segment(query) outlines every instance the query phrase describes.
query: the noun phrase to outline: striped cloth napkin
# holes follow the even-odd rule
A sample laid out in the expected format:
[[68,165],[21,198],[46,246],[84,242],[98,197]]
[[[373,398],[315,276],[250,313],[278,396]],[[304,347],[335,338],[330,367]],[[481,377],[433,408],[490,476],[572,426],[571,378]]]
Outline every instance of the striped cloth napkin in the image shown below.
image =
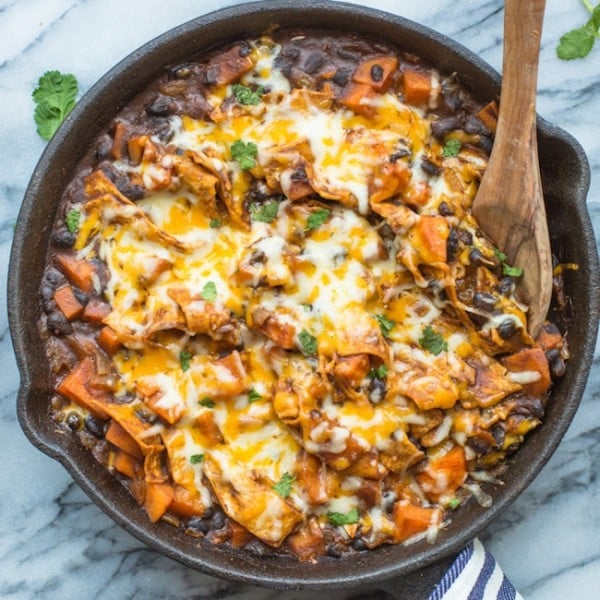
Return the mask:
[[479,540],[476,539],[464,548],[430,595],[428,600],[523,600],[522,596],[517,592],[491,554],[487,552]]

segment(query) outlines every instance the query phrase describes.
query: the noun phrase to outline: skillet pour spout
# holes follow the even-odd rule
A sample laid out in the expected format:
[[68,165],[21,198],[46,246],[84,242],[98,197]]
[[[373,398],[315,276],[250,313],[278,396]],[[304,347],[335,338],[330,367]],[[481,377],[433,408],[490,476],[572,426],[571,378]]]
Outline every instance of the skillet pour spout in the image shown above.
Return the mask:
[[306,564],[287,557],[264,558],[226,546],[215,546],[203,540],[192,538],[162,522],[152,525],[126,490],[83,449],[75,438],[58,432],[49,418],[50,376],[42,342],[34,325],[39,317],[36,299],[45,263],[51,228],[61,195],[92,141],[110,122],[121,108],[169,65],[185,62],[191,56],[250,34],[260,34],[275,25],[310,29],[316,22],[321,29],[358,33],[378,39],[417,55],[445,73],[459,72],[463,85],[479,98],[494,98],[500,93],[500,76],[472,52],[436,32],[402,18],[365,7],[335,2],[277,0],[245,4],[220,10],[184,24],[147,43],[113,68],[84,96],[49,143],[36,168],[24,198],[13,241],[8,284],[10,330],[22,378],[16,408],[23,431],[36,447],[61,462],[92,500],[120,525],[151,547],[169,557],[211,575],[250,584],[283,589],[352,587],[399,578],[394,590],[404,589],[404,599],[436,581],[454,556],[470,540],[484,530],[533,480],[558,446],[578,407],[590,368],[598,326],[600,277],[597,252],[586,204],[590,170],[582,148],[570,135],[539,118],[537,130],[541,172],[553,252],[560,262],[578,262],[579,270],[565,274],[565,290],[572,304],[568,335],[571,358],[565,376],[555,384],[543,426],[531,433],[518,452],[510,458],[504,486],[486,489],[493,499],[493,505],[486,509],[469,502],[468,510],[458,510],[433,546],[424,539],[407,546],[384,546],[369,552],[348,554],[339,559],[324,558],[316,564]]

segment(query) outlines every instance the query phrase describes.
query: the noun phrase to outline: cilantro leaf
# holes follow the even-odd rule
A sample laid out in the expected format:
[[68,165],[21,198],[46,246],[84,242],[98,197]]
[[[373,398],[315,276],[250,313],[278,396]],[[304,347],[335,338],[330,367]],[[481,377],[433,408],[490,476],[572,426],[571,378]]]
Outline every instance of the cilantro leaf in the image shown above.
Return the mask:
[[502,271],[503,275],[505,275],[513,277],[521,277],[523,274],[523,269],[519,267],[514,267],[509,265],[503,262],[502,267]]
[[32,96],[36,104],[34,119],[37,125],[37,132],[44,140],[49,140],[75,105],[75,99],[78,92],[78,82],[72,74],[63,74],[56,70],[46,72],[38,79],[38,87],[33,91]]
[[359,522],[359,513],[357,508],[355,507],[346,514],[337,512],[328,512],[327,516],[330,523],[336,526],[351,524]]
[[199,405],[205,407],[210,408],[214,408],[215,406],[215,402],[209,397],[205,397],[198,401]]
[[311,231],[317,228],[326,222],[331,212],[330,210],[326,209],[319,209],[314,212],[308,217],[307,222],[306,231]]
[[212,228],[217,228],[221,226],[221,220],[217,218],[214,218],[209,221],[209,226]]
[[593,48],[595,41],[595,31],[589,24],[584,26],[574,29],[561,36],[559,43],[556,49],[557,56],[563,60],[570,60],[587,56]]
[[233,84],[232,89],[238,103],[242,105],[255,105],[259,103],[264,90],[262,86],[258,86],[255,91],[248,87],[240,84]]
[[307,356],[314,356],[317,352],[317,341],[315,337],[311,335],[308,331],[302,330],[298,335],[302,348],[304,352]]
[[442,156],[447,157],[454,157],[458,156],[462,146],[461,142],[455,138],[450,138],[446,143],[444,147],[442,152]]
[[249,403],[252,403],[262,399],[262,396],[253,388],[249,389],[248,398]]
[[231,157],[238,162],[242,170],[251,170],[256,164],[255,157],[256,159],[258,151],[256,144],[252,142],[244,142],[238,139],[231,146]]
[[373,314],[372,316],[376,319],[379,324],[382,334],[385,338],[389,338],[389,334],[396,324],[396,322],[392,320],[388,319],[388,318],[381,314]]
[[270,223],[277,217],[280,202],[273,200],[260,204],[252,204],[250,211],[251,217],[253,221],[260,222]]
[[186,351],[181,351],[179,356],[180,362],[181,367],[184,372],[190,369],[190,362],[192,358],[192,354],[190,352]]
[[430,325],[427,325],[422,332],[422,337],[418,341],[420,346],[437,356],[443,351],[448,349],[448,344],[440,334],[434,331]]
[[214,281],[208,281],[204,286],[200,294],[203,299],[207,301],[213,302],[217,297],[217,290]]
[[387,375],[388,371],[388,369],[386,365],[380,365],[379,367],[371,369],[368,374],[369,379],[379,379],[383,380]]
[[282,497],[286,498],[290,495],[293,483],[296,479],[296,477],[288,472],[285,472],[277,483],[272,486],[273,490]]
[[507,255],[497,248],[494,249],[494,254],[499,260],[503,262],[507,260]]
[[461,503],[460,499],[455,497],[451,499],[450,499],[447,504],[448,507],[453,510],[459,507]]
[[204,454],[195,454],[190,456],[190,462],[193,464],[197,464],[201,463],[204,459]]
[[78,231],[81,213],[77,209],[72,209],[68,211],[68,212],[65,218],[65,223],[69,232],[72,234],[74,234]]

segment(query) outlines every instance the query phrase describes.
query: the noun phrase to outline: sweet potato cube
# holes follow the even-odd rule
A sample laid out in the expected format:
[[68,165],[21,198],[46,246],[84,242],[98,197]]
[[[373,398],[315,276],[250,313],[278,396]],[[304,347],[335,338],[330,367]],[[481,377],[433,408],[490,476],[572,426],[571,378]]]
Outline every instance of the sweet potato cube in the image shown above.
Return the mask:
[[411,70],[403,72],[402,83],[403,81],[403,95],[406,103],[416,106],[421,106],[429,103],[432,91],[431,74]]
[[144,502],[144,506],[149,517],[152,522],[156,522],[165,514],[172,502],[174,495],[174,490],[172,485],[168,483],[147,482]]
[[115,331],[110,327],[106,326],[101,329],[98,335],[98,343],[102,349],[106,351],[111,356],[115,354],[121,348],[121,343]]
[[394,535],[394,542],[399,543],[417,534],[424,532],[432,525],[439,524],[441,519],[441,511],[438,509],[422,507],[411,504],[400,502],[395,502],[393,509],[393,518],[396,529]]
[[53,298],[58,307],[68,320],[72,320],[81,315],[84,310],[83,306],[75,296],[71,287],[67,285],[59,288],[54,294]]
[[80,260],[71,254],[63,253],[55,255],[55,260],[60,269],[70,282],[85,292],[92,292],[94,285],[95,268],[88,260]]
[[117,449],[113,461],[113,467],[120,473],[133,480],[140,478],[143,471],[142,463],[126,452]]
[[373,58],[359,65],[352,77],[353,82],[363,84],[367,84],[377,91],[382,92],[388,89],[391,82],[391,77],[398,65],[398,60],[396,56],[387,55]]
[[132,436],[115,420],[111,420],[110,425],[105,435],[105,439],[120,449],[134,457],[139,459],[143,459],[143,454],[138,444]]
[[98,299],[91,299],[86,305],[83,311],[83,318],[84,320],[96,323],[102,323],[104,319],[113,311],[109,304]]
[[448,452],[442,456],[431,461],[425,470],[415,477],[427,496],[430,500],[436,502],[443,497],[453,496],[458,489],[464,482],[467,476],[466,463],[464,449],[459,446],[455,446]]
[[190,518],[196,516],[201,516],[205,513],[206,508],[202,502],[200,496],[197,492],[193,494],[191,491],[180,485],[175,485],[173,499],[169,507],[169,511],[182,518]]
[[522,383],[524,391],[534,395],[541,395],[547,392],[551,385],[551,379],[548,361],[544,352],[541,348],[527,348],[506,357],[501,361],[508,371],[514,374],[521,374],[522,379],[517,383]]

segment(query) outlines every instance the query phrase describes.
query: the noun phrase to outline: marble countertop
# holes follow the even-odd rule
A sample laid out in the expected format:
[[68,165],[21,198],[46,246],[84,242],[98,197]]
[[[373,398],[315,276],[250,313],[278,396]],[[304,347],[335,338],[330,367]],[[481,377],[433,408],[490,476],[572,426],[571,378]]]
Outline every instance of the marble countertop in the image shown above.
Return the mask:
[[[116,525],[89,500],[60,465],[36,450],[25,438],[16,422],[15,401],[19,380],[8,331],[6,310],[0,314],[0,361],[3,366],[0,399],[0,487],[0,597],[5,599],[226,598],[259,600],[283,597],[301,599],[381,598],[380,593],[359,591],[281,593],[213,579],[153,552]],[[192,2],[185,0],[0,0],[0,291],[3,296],[13,228],[28,181],[46,143],[36,135],[31,94],[41,73],[54,69],[75,73],[83,93],[111,66],[140,45],[173,26],[220,7],[239,3],[231,0]],[[579,411],[557,452],[535,481],[503,516],[481,537],[522,595],[531,600],[598,598],[600,572],[600,358],[597,352],[588,386]],[[567,63],[557,60],[554,49],[559,36],[588,19],[584,6],[577,0],[548,0],[543,34],[539,84],[539,112],[547,119],[572,133],[586,149],[593,173],[588,205],[597,229],[600,233],[600,137],[598,128],[600,48],[595,48],[586,59]],[[501,64],[502,0],[487,0],[471,3],[448,0],[364,0],[364,4],[411,18],[455,38],[498,69]]]

